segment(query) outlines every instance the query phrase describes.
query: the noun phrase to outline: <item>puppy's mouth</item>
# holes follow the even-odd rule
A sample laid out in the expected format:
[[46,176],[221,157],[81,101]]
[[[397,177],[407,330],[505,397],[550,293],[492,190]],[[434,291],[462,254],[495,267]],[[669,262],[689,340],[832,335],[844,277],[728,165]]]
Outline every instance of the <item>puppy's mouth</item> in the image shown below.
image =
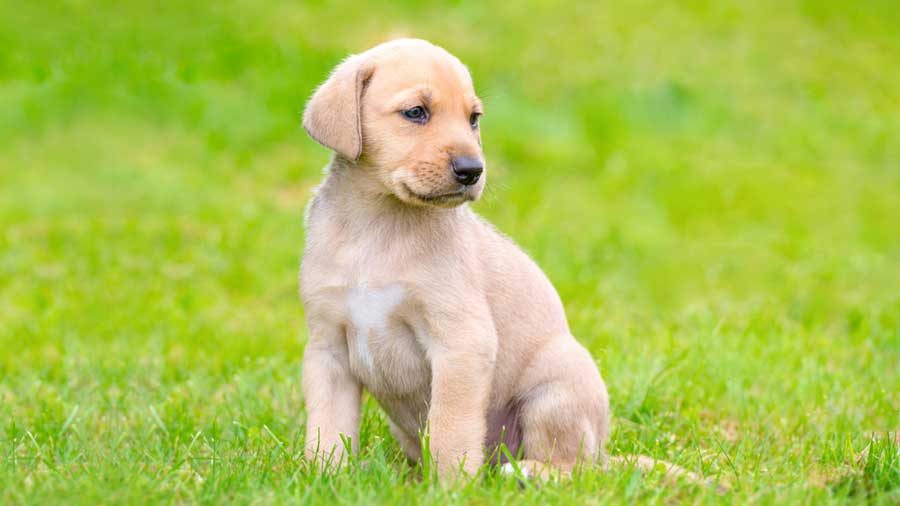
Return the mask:
[[402,187],[407,194],[414,199],[426,204],[435,205],[457,205],[467,201],[472,201],[475,197],[471,186],[461,188],[452,192],[423,194],[415,192],[406,184],[402,182]]

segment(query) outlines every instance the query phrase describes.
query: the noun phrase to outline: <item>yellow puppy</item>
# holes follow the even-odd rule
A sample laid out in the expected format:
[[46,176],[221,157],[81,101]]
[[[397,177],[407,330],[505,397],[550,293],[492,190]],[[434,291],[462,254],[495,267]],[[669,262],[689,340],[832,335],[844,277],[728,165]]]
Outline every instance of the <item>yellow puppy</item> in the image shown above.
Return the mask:
[[307,411],[306,456],[323,464],[343,456],[342,434],[357,443],[361,388],[365,387],[378,401],[390,419],[392,431],[410,459],[420,459],[419,433],[427,428],[440,477],[452,476],[460,469],[471,475],[502,441],[523,459],[518,466],[532,473],[546,464],[566,473],[578,462],[600,460],[608,431],[609,409],[606,387],[591,356],[571,335],[560,299],[545,275],[525,253],[467,207],[482,194],[486,178],[478,121],[483,111],[466,67],[453,55],[425,41],[406,39],[385,43],[342,62],[308,102],[302,123],[312,138],[335,151],[326,176],[307,212],[308,238],[300,276],[310,336],[305,352],[303,382]]

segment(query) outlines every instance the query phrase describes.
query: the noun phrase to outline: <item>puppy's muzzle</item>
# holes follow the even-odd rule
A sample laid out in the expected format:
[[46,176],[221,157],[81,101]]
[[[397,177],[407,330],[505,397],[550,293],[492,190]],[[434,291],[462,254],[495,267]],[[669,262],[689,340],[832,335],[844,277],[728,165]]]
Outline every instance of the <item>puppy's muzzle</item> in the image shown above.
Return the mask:
[[455,179],[461,184],[466,186],[470,186],[477,183],[484,169],[483,163],[479,159],[470,157],[461,156],[452,158],[451,164],[452,172]]

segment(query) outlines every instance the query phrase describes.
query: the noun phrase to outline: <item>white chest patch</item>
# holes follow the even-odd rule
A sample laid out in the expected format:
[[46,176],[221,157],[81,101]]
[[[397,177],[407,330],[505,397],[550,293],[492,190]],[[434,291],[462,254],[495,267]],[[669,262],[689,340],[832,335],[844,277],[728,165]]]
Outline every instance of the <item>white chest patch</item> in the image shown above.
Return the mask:
[[373,371],[373,360],[369,347],[369,337],[372,332],[379,334],[385,333],[389,318],[397,306],[403,299],[405,295],[405,288],[400,285],[389,285],[382,288],[373,289],[362,286],[355,287],[348,292],[347,299],[347,305],[352,323],[356,331],[357,356],[369,371]]

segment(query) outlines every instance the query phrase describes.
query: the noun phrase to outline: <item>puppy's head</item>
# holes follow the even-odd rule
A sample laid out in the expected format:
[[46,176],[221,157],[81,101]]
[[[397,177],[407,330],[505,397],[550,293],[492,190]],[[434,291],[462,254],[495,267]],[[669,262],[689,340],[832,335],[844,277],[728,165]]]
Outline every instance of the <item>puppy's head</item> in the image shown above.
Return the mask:
[[372,171],[385,190],[404,202],[417,205],[451,207],[479,197],[485,185],[485,167],[478,122],[483,111],[467,69],[459,60],[443,49],[421,40],[400,39],[377,46],[362,54],[351,56],[337,67],[326,82],[319,87],[307,105],[303,121],[304,127],[315,140],[332,149],[341,157],[360,162],[361,170]]

